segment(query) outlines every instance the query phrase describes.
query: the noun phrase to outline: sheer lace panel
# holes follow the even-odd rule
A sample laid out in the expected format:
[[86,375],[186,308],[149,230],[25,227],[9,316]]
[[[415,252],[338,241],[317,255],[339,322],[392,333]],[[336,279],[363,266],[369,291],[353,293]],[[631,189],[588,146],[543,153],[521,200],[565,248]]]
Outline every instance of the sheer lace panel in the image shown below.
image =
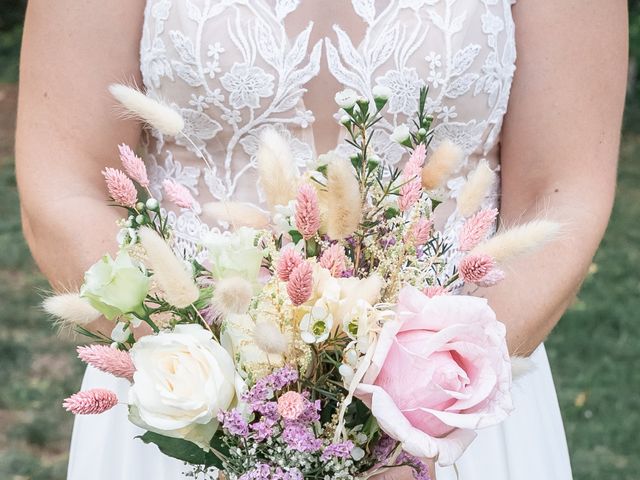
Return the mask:
[[[368,96],[375,85],[387,85],[393,93],[384,122],[374,139],[374,151],[391,163],[399,163],[403,150],[389,139],[389,133],[415,112],[419,87],[429,85],[430,93],[428,108],[436,120],[434,146],[448,138],[465,148],[467,163],[448,185],[455,195],[468,172],[481,158],[487,158],[492,166],[498,169],[500,132],[515,67],[515,42],[510,0],[327,0],[321,3],[314,0],[148,0],[141,44],[141,68],[146,91],[178,108],[186,120],[188,134],[213,168],[208,168],[195,154],[196,148],[183,139],[165,138],[156,131],[147,131],[146,158],[152,179],[154,195],[161,199],[160,183],[169,177],[188,187],[200,203],[228,200],[245,202],[260,207],[262,198],[255,171],[255,155],[260,135],[265,128],[278,128],[288,140],[300,168],[314,159],[316,142],[339,148],[339,135],[333,107],[315,113],[304,105],[331,105],[337,88],[348,87]],[[189,250],[206,229],[192,212],[175,212],[172,219],[179,238]],[[460,221],[453,216],[448,221]]]

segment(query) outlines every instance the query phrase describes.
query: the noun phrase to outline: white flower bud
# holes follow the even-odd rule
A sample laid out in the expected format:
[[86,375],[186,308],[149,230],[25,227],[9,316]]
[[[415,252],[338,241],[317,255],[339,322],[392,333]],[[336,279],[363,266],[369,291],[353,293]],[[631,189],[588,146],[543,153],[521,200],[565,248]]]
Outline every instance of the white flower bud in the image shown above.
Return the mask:
[[409,140],[410,136],[410,132],[409,128],[405,125],[398,125],[394,130],[391,136],[392,140],[398,143],[403,144]]
[[144,224],[145,222],[145,217],[142,215],[137,215],[135,219],[136,223],[140,225]]
[[342,376],[346,383],[350,383],[350,382],[353,377],[355,373],[354,369],[349,365],[347,364],[341,364],[338,370],[341,376]]
[[351,119],[348,115],[343,115],[340,120],[340,122],[341,124],[346,126],[350,124],[352,120]]
[[380,99],[385,101],[389,99],[390,98],[392,94],[392,90],[388,87],[381,85],[377,85],[372,89],[372,93],[375,99]]
[[347,110],[353,108],[355,104],[358,99],[358,94],[354,90],[350,89],[346,89],[339,92],[335,94],[335,101],[340,108]]
[[154,198],[149,198],[146,202],[146,208],[149,210],[153,211],[157,210],[159,206],[159,202]]

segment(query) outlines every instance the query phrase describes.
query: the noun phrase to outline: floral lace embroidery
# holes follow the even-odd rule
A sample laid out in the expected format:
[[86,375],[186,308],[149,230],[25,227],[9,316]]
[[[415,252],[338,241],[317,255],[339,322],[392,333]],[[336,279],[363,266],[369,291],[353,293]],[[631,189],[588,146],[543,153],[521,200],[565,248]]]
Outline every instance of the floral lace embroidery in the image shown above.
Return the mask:
[[[393,165],[399,162],[404,150],[389,139],[389,133],[415,111],[418,89],[426,83],[430,89],[428,108],[437,120],[433,146],[448,138],[458,144],[467,152],[468,164],[450,184],[460,183],[470,168],[484,156],[497,165],[497,145],[514,72],[515,52],[514,25],[510,10],[513,0],[351,0],[352,9],[367,27],[363,40],[356,46],[345,27],[334,25],[335,37],[309,45],[313,23],[291,37],[284,24],[287,16],[300,7],[300,0],[148,0],[141,44],[141,71],[147,92],[172,104],[182,113],[190,140],[163,138],[159,132],[149,130],[146,145],[154,195],[161,199],[160,183],[169,177],[187,186],[201,203],[231,199],[262,204],[260,189],[256,189],[255,156],[260,134],[265,128],[277,127],[289,142],[299,167],[313,159],[313,113],[304,107],[305,84],[320,71],[323,52],[330,72],[341,84],[367,95],[375,85],[385,85],[393,91],[386,117],[372,141],[374,151]],[[176,235],[187,243],[196,242],[206,226],[196,227],[197,216],[184,212],[175,214]],[[199,151],[203,154],[210,169],[194,155]],[[334,92],[326,92],[328,102]],[[453,216],[448,222],[461,222]]]

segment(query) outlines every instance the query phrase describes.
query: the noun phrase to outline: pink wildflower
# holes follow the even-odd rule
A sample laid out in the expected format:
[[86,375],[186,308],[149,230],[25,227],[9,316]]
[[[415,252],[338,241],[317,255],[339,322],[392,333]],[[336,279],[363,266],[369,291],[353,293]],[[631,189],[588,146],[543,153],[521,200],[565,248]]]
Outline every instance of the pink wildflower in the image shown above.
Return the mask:
[[305,240],[312,238],[316,234],[320,227],[320,212],[318,199],[316,191],[311,185],[305,183],[300,186],[297,196],[296,211],[295,219],[297,228]]
[[193,207],[195,203],[195,200],[187,188],[171,179],[165,179],[162,184],[165,192],[169,200],[177,206],[181,208],[189,209]]
[[77,415],[96,414],[102,413],[114,407],[119,402],[116,394],[109,390],[98,388],[93,389],[77,393],[63,401],[63,407],[68,411]]
[[118,146],[122,164],[127,175],[137,182],[143,187],[147,188],[150,184],[147,173],[146,166],[140,157],[138,157],[128,145],[124,144]]
[[117,377],[124,378],[132,382],[135,368],[128,352],[120,350],[104,345],[92,345],[88,346],[80,346],[77,348],[78,356],[84,362],[104,372],[109,373]]
[[429,286],[424,289],[423,292],[427,297],[432,298],[436,296],[444,295],[448,295],[448,290],[444,287],[442,286],[437,285],[433,286]]
[[492,270],[481,280],[475,283],[479,286],[484,287],[489,287],[493,286],[501,281],[506,277],[505,272],[501,269],[496,267]]
[[320,258],[320,265],[330,271],[333,277],[340,278],[343,274],[346,268],[346,259],[345,250],[343,246],[339,244],[334,244],[323,252]]
[[413,225],[410,230],[407,240],[408,241],[412,242],[415,247],[417,247],[426,244],[430,237],[433,226],[433,222],[431,220],[424,218],[419,218]]
[[492,271],[496,266],[495,261],[491,256],[484,254],[480,254],[478,255],[468,255],[461,260],[458,268],[461,279],[466,282],[475,283],[483,281]]
[[400,189],[400,196],[398,200],[399,207],[402,212],[409,210],[419,199],[422,191],[421,176],[421,170],[425,160],[426,154],[426,146],[422,144],[416,147],[405,167],[402,174],[403,185]]
[[135,186],[129,177],[127,177],[125,173],[117,169],[107,167],[102,173],[106,181],[106,183],[109,194],[114,201],[119,204],[128,207],[134,207],[137,201],[137,192]]
[[286,248],[282,250],[276,268],[276,272],[279,278],[283,281],[288,281],[291,274],[294,269],[303,262],[303,258],[300,252],[291,247],[292,248]]
[[484,240],[493,225],[498,214],[498,210],[494,208],[495,209],[483,210],[474,215],[465,222],[459,236],[459,250],[463,252],[468,252]]
[[287,292],[292,302],[295,306],[299,306],[306,302],[311,297],[313,285],[313,269],[311,263],[307,262],[303,262],[294,268],[290,275],[287,287]]
[[277,411],[284,419],[291,420],[296,420],[305,410],[306,405],[305,398],[297,392],[293,391],[287,392],[278,399],[277,406]]

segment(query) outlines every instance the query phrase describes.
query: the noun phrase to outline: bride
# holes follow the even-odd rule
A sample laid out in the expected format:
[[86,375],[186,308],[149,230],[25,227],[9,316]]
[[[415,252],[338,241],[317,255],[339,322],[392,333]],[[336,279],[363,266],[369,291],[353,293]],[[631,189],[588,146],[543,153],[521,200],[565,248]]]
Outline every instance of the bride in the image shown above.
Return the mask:
[[[565,239],[514,266],[516,273],[498,286],[475,293],[486,296],[507,328],[511,354],[530,355],[536,368],[513,385],[516,411],[503,425],[482,431],[454,468],[436,470],[438,480],[568,480],[571,472],[561,417],[545,351],[541,344],[569,304],[580,283],[605,229],[613,200],[627,57],[625,1],[584,0],[374,0],[115,0],[110,1],[32,0],[28,6],[22,54],[17,143],[17,165],[25,234],[40,268],[57,289],[78,284],[85,269],[114,244],[116,213],[106,206],[100,170],[117,162],[117,144],[140,145],[158,198],[161,181],[170,177],[191,190],[205,214],[211,202],[240,201],[248,209],[261,209],[261,197],[254,167],[257,141],[264,128],[278,128],[288,141],[300,166],[338,145],[340,135],[332,96],[345,86],[366,95],[378,84],[393,90],[387,115],[373,148],[389,162],[400,162],[402,150],[389,137],[394,127],[415,112],[418,88],[429,85],[429,110],[436,120],[435,144],[450,138],[466,152],[466,164],[448,186],[453,193],[476,162],[486,158],[501,175],[501,189],[494,197],[503,224],[523,222],[542,212],[566,225]],[[104,415],[77,417],[72,440],[68,479],[182,479],[184,466],[134,438],[140,432],[127,421],[123,405]],[[178,108],[186,120],[188,133],[215,168],[207,170],[191,145],[152,134],[131,120],[122,121],[106,89],[109,83],[129,81]],[[192,212],[170,213],[180,248],[188,251],[208,228]],[[126,386],[89,368],[82,389],[104,385],[126,396]],[[407,478],[402,471],[390,471],[388,478]],[[110,326],[97,323],[95,328],[109,333]],[[206,223],[216,229],[214,217]]]

